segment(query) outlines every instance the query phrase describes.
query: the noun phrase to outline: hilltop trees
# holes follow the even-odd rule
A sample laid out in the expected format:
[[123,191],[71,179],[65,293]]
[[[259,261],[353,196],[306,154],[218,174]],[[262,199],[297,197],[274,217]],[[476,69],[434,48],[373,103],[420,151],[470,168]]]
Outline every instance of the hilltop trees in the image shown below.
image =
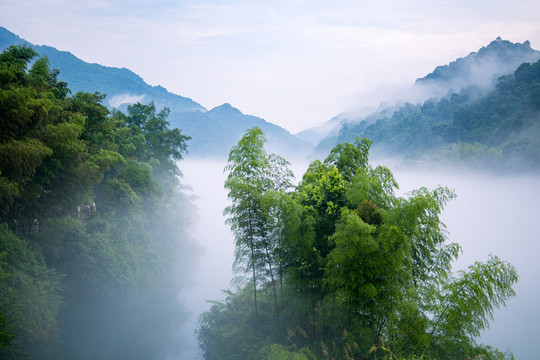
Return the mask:
[[[167,109],[157,112],[153,104],[134,104],[125,115],[116,111],[111,114],[102,103],[104,94],[78,93],[71,97],[66,83],[57,81],[58,71],[50,70],[46,57],[37,59],[28,70],[29,63],[37,54],[30,47],[9,47],[0,57],[0,359],[38,358],[46,359],[65,358],[80,359],[155,358],[174,342],[176,325],[169,320],[172,313],[179,313],[175,291],[163,281],[179,281],[171,277],[170,270],[180,258],[187,266],[195,251],[186,234],[185,208],[190,206],[186,196],[180,191],[176,161],[183,157],[189,138],[176,129],[168,130]],[[143,323],[163,320],[162,331],[146,331]]]
[[[492,255],[486,262],[478,262],[456,275],[451,272],[451,265],[462,249],[456,244],[447,243],[445,228],[439,217],[446,204],[456,195],[443,186],[432,190],[421,188],[404,197],[396,196],[397,183],[389,169],[382,166],[372,167],[368,161],[371,142],[365,139],[337,145],[324,162],[316,160],[311,163],[295,190],[270,196],[275,182],[268,174],[275,174],[265,152],[262,132],[256,128],[247,131],[245,136],[231,151],[226,184],[232,204],[227,210],[236,240],[236,262],[250,266],[237,269],[251,275],[252,282],[243,282],[236,292],[229,291],[224,302],[217,302],[200,318],[199,341],[207,359],[271,359],[275,358],[320,359],[414,358],[418,357],[444,359],[471,358],[480,354],[492,359],[504,355],[491,348],[478,345],[474,340],[488,324],[495,307],[503,305],[514,293],[513,286],[518,279],[513,266]],[[269,210],[265,205],[267,195],[274,200],[275,207]],[[276,282],[272,271],[279,267],[280,281]],[[248,292],[256,290],[256,299],[249,300]],[[270,246],[270,233],[279,240]],[[276,299],[276,293],[280,294],[279,308]]]

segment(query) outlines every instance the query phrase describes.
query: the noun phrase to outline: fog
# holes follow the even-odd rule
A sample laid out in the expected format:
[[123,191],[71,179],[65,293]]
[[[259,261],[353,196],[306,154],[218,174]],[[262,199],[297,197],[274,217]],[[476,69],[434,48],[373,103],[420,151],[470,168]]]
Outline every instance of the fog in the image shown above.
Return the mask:
[[540,332],[540,311],[538,311],[538,298],[540,294],[540,283],[537,278],[540,273],[540,263],[537,259],[540,237],[538,202],[540,198],[540,178],[538,174],[498,175],[481,174],[468,171],[414,170],[404,168],[393,171],[399,184],[401,194],[421,186],[432,188],[440,184],[455,190],[457,197],[447,207],[441,216],[449,232],[449,240],[461,244],[463,252],[455,265],[455,270],[464,269],[475,261],[486,261],[488,254],[493,254],[513,264],[518,270],[519,280],[515,288],[517,296],[509,301],[506,308],[496,310],[491,327],[483,332],[478,342],[488,344],[503,350],[510,349],[518,359],[536,359],[536,337]]
[[[442,217],[449,233],[449,241],[458,242],[464,251],[455,265],[454,270],[464,269],[475,261],[486,261],[489,254],[494,254],[516,266],[520,276],[516,289],[517,297],[510,300],[505,308],[497,309],[490,328],[483,332],[478,342],[494,346],[503,351],[510,350],[515,354],[517,359],[534,359],[536,334],[540,333],[540,313],[537,309],[537,299],[540,295],[540,284],[536,279],[540,271],[540,262],[536,260],[539,248],[540,230],[536,223],[538,219],[537,202],[540,197],[540,183],[538,175],[491,175],[468,171],[390,167],[400,185],[399,196],[422,186],[433,188],[440,184],[455,190],[457,198],[450,203],[444,211]],[[205,249],[197,268],[193,270],[194,284],[178,296],[192,314],[190,324],[183,329],[183,335],[189,344],[189,350],[183,354],[182,359],[201,359],[194,334],[197,315],[210,308],[209,300],[224,300],[220,290],[229,288],[233,274],[231,269],[233,260],[234,243],[230,230],[224,223],[223,210],[228,203],[223,185],[225,177],[223,170],[226,160],[201,160],[189,159],[179,164],[185,176],[183,182],[192,187],[191,193],[196,196],[194,201],[198,209],[198,222],[195,228],[194,238]],[[298,181],[308,163],[296,163],[292,166]]]
[[182,182],[192,188],[190,192],[194,197],[194,202],[198,211],[198,221],[194,228],[194,237],[198,244],[203,247],[203,253],[197,267],[193,271],[192,277],[194,284],[179,295],[192,315],[189,322],[182,331],[186,340],[187,348],[183,355],[182,359],[202,359],[194,333],[197,326],[197,316],[211,307],[207,300],[223,300],[221,290],[228,289],[233,276],[232,265],[234,258],[234,238],[223,217],[223,210],[229,204],[224,187],[225,176],[223,170],[226,164],[226,160],[206,159],[208,160],[188,159],[178,164],[184,174]]

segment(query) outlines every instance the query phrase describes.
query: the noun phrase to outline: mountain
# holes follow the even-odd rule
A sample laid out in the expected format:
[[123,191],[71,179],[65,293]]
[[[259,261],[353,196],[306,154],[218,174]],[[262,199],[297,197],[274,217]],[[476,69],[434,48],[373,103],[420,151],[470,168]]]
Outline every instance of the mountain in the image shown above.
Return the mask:
[[473,52],[446,65],[436,67],[434,71],[422,78],[417,79],[415,83],[419,88],[435,97],[441,97],[447,95],[448,91],[457,92],[463,88],[473,85],[483,88],[492,88],[500,76],[512,73],[520,64],[528,62],[534,62],[540,59],[540,52],[531,48],[529,40],[522,43],[513,43],[498,37],[487,46],[482,48],[477,52]]
[[336,142],[352,142],[357,136],[370,138],[374,143],[374,155],[406,159],[410,162],[468,165],[473,167],[515,171],[529,169],[540,170],[540,61],[520,65],[512,74],[500,77],[494,89],[480,96],[476,88],[467,88],[440,99],[432,99],[420,104],[407,104],[388,116],[371,123],[345,124],[340,131]]
[[295,134],[297,137],[315,146],[323,139],[326,137],[336,137],[343,124],[359,118],[364,118],[376,111],[375,108],[366,107],[358,110],[342,113],[332,118],[328,121],[319,126],[314,127],[307,129]]
[[319,126],[307,129],[295,134],[299,138],[317,147],[318,150],[322,149],[330,151],[337,143],[337,138],[341,129],[348,124],[353,124],[361,122],[366,126],[370,121],[374,121],[385,116],[391,115],[398,107],[394,105],[382,104],[378,108],[372,107],[367,107],[349,111],[340,114],[332,118],[328,121]]
[[127,103],[141,102],[146,103],[153,101],[158,109],[168,107],[173,111],[206,111],[204,107],[188,98],[173,94],[160,86],[153,86],[146,84],[140,76],[125,68],[117,68],[87,63],[79,59],[69,52],[61,51],[49,46],[32,44],[5,29],[0,26],[0,51],[11,45],[29,44],[37,51],[40,56],[47,56],[53,68],[60,69],[59,80],[66,81],[73,94],[79,91],[92,92],[97,91],[107,95],[108,106],[123,109]]
[[261,118],[244,114],[239,110],[226,103],[207,112],[191,112],[175,113],[170,115],[171,126],[180,128],[192,137],[189,146],[190,155],[199,156],[227,156],[231,148],[239,141],[246,129],[257,125],[262,129],[268,141],[267,150],[291,158],[297,157],[302,158],[313,150],[313,146],[291,134],[283,128],[267,122]]
[[58,50],[50,46],[34,45],[0,26],[0,51],[11,45],[29,44],[42,56],[47,56],[52,67],[61,70],[58,79],[66,82],[74,94],[79,91],[92,92],[97,91],[106,95],[106,105],[110,108],[117,108],[125,112],[128,104],[137,102],[146,103],[153,101],[157,110],[168,107],[171,111],[168,119],[172,126],[180,128],[183,133],[193,137],[188,144],[189,156],[211,156],[226,157],[231,148],[242,136],[246,129],[257,125],[264,131],[268,141],[268,148],[273,149],[282,155],[302,157],[312,151],[313,146],[291,134],[281,127],[271,124],[260,118],[243,114],[229,104],[225,104],[209,111],[201,105],[189,98],[171,93],[161,86],[153,86],[146,84],[140,76],[125,68],[108,67],[84,62],[68,52]]
[[[484,99],[492,97],[503,86],[509,86],[502,76],[510,76],[521,64],[537,61],[540,57],[540,52],[531,48],[528,40],[522,44],[514,43],[497,38],[487,46],[447,65],[439,66],[431,73],[417,80],[404,97],[415,101],[396,103],[386,107],[380,106],[378,110],[367,116],[350,118],[343,122],[337,133],[330,134],[317,145],[316,152],[323,157],[337,143],[354,140],[357,136],[369,138],[374,141],[373,151],[382,155],[413,159],[427,158],[429,153],[433,159],[440,152],[446,152],[450,144],[464,142],[472,146],[476,143],[502,151],[503,143],[477,139],[473,141],[465,136],[466,130],[461,129],[463,137],[449,139],[441,136],[441,124],[449,124],[460,111],[468,106],[475,107]],[[508,97],[503,100],[510,107],[519,100]],[[475,121],[483,121],[479,113],[478,118],[470,119],[471,124]],[[525,105],[527,111],[534,113],[535,109]],[[517,162],[523,165],[526,161],[522,159]],[[529,93],[523,96],[534,96]]]

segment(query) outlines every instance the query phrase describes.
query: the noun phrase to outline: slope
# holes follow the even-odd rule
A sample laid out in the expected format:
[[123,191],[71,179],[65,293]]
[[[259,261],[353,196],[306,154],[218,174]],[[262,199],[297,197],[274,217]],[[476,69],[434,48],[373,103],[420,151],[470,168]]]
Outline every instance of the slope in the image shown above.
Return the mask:
[[532,64],[524,62],[513,74],[500,77],[494,90],[480,96],[476,88],[467,88],[438,100],[434,99],[419,105],[407,105],[394,112],[392,116],[383,118],[367,126],[363,123],[343,126],[338,136],[337,142],[349,141],[356,136],[367,137],[375,142],[375,151],[380,155],[407,158],[416,161],[468,164],[472,166],[512,170],[532,169],[540,169],[540,61]]
[[258,125],[265,133],[269,143],[269,148],[281,153],[285,152],[290,157],[304,156],[312,151],[313,146],[297,138],[279,126],[271,124],[260,118],[243,114],[238,110],[227,104],[218,107],[209,112],[202,106],[191,99],[168,92],[164,87],[147,85],[140,76],[125,68],[117,68],[87,63],[79,59],[69,52],[61,51],[49,46],[34,45],[0,26],[0,51],[11,45],[29,44],[42,56],[47,56],[53,68],[60,69],[59,80],[67,82],[73,93],[80,91],[92,92],[97,91],[107,95],[108,108],[117,108],[125,112],[128,104],[137,102],[146,103],[153,101],[157,110],[167,107],[171,110],[169,121],[173,127],[177,127],[193,139],[188,143],[190,156],[209,156],[226,157],[231,146],[239,140],[246,129]]
[[145,103],[154,101],[157,108],[168,107],[173,111],[206,111],[204,107],[190,99],[169,92],[161,86],[153,86],[146,84],[140,76],[125,68],[117,68],[87,63],[79,59],[69,52],[61,51],[49,46],[32,44],[5,29],[0,26],[0,51],[11,45],[29,44],[37,51],[40,56],[47,56],[51,64],[51,68],[60,69],[59,80],[66,81],[74,94],[79,91],[90,92],[97,91],[107,95],[107,102],[110,107],[120,107],[125,104],[139,101]]
[[[540,52],[531,48],[528,40],[522,44],[514,43],[497,38],[487,46],[466,56],[443,66],[439,66],[431,73],[417,80],[404,95],[401,101],[389,106],[380,106],[378,110],[367,116],[354,116],[351,111],[337,132],[331,133],[317,145],[316,152],[324,156],[337,142],[354,140],[356,136],[374,136],[377,151],[389,154],[398,154],[416,158],[426,151],[442,144],[439,139],[427,135],[423,126],[430,126],[437,122],[449,122],[453,113],[458,107],[482,97],[492,91],[501,75],[510,74],[522,63],[533,62],[540,58]],[[427,111],[440,102],[437,108],[440,113],[434,114]],[[410,129],[410,133],[398,132],[406,128]],[[418,128],[409,127],[414,123]],[[400,120],[406,124],[399,124]],[[344,118],[343,114],[338,116]]]
[[189,147],[190,156],[200,156],[226,157],[231,147],[235,145],[247,129],[257,125],[262,129],[268,142],[268,150],[290,158],[303,158],[314,149],[310,144],[298,138],[279,126],[269,123],[258,117],[244,114],[239,110],[226,103],[207,112],[194,112],[172,113],[170,117],[171,126],[180,128],[192,137]]

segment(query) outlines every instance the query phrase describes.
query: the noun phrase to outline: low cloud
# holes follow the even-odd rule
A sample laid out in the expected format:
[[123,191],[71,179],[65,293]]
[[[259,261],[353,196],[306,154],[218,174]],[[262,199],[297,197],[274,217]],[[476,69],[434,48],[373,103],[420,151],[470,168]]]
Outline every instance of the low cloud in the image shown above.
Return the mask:
[[125,93],[123,94],[119,94],[115,95],[108,99],[108,102],[111,107],[117,108],[122,105],[125,104],[131,104],[139,102],[143,103],[142,102],[145,97],[144,93],[143,95],[136,95]]

